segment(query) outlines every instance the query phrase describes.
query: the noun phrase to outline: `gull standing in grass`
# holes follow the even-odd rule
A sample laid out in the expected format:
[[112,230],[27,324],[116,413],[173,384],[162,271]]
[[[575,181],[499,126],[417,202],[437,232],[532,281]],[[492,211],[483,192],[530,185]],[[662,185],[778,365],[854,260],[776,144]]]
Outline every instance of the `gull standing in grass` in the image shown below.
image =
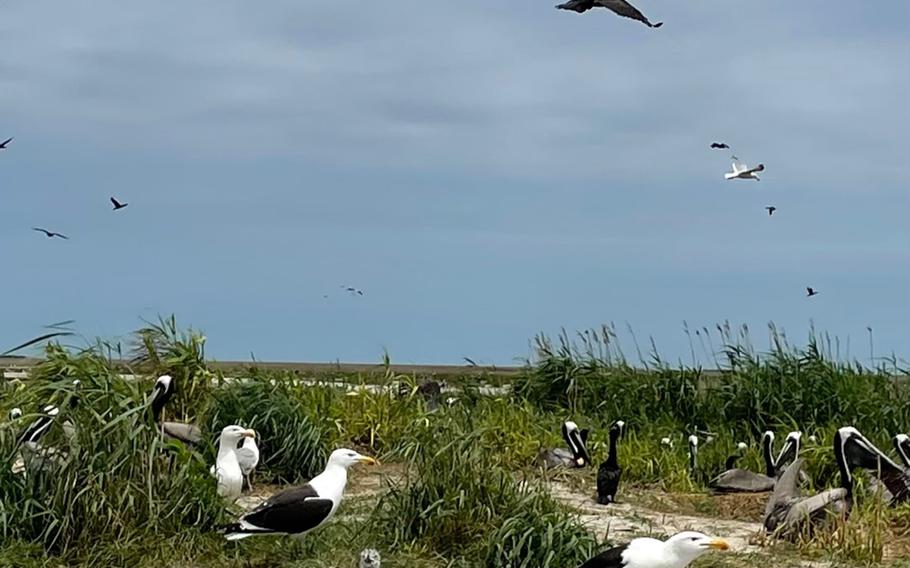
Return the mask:
[[586,561],[580,568],[685,568],[693,561],[711,550],[728,550],[729,546],[724,540],[710,537],[700,532],[686,531],[674,535],[664,542],[653,538],[637,538],[624,545],[612,548]]
[[232,425],[224,428],[221,433],[218,452],[214,472],[217,479],[217,493],[233,502],[242,494],[243,474],[236,451],[238,444],[245,438],[255,438],[255,432],[236,425]]
[[260,456],[260,452],[255,440],[255,436],[251,437],[242,437],[235,451],[240,468],[246,482],[248,488],[252,491],[251,476],[253,471],[259,462]]
[[220,528],[228,540],[236,540],[256,535],[271,535],[275,534],[302,535],[324,524],[332,518],[342,501],[347,481],[348,468],[356,464],[376,464],[377,460],[348,449],[336,449],[330,456],[324,471],[305,484],[287,489],[274,495],[254,510],[244,515],[237,522]]

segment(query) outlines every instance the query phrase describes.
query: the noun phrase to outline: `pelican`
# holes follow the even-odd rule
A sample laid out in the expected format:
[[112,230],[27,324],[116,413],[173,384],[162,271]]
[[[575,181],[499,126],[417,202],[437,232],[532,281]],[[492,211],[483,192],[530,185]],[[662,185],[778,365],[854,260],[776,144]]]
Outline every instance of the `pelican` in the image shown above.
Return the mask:
[[[799,487],[799,476],[804,460],[800,458],[796,459],[781,476],[766,507],[763,524],[766,531],[779,536],[791,536],[803,534],[807,528],[811,530],[828,519],[831,513],[840,516],[847,516],[852,506],[854,485],[852,471],[855,467],[878,468],[887,458],[857,430],[851,427],[843,427],[838,430],[834,437],[833,449],[840,476],[840,487],[821,492],[811,497],[802,497]],[[889,480],[882,479],[887,486],[892,481],[889,475]]]
[[[773,443],[774,436],[772,432],[766,431],[762,439],[762,451],[766,467],[766,474],[760,474],[747,470],[733,467],[737,454],[728,458],[725,471],[710,481],[708,485],[714,491],[718,493],[757,493],[771,491],[775,484],[775,469],[771,454],[771,447]],[[746,444],[741,443],[738,448],[741,452]]]
[[591,461],[586,448],[586,442],[589,433],[588,429],[580,430],[575,422],[567,421],[562,426],[562,435],[570,450],[559,448],[541,450],[535,461],[537,465],[548,469],[556,467],[565,467],[578,468],[587,466]]
[[617,452],[618,440],[624,435],[625,429],[625,423],[621,420],[617,420],[610,427],[609,434],[610,446],[607,460],[600,465],[597,478],[597,502],[600,504],[607,504],[614,503],[621,476],[622,470],[618,463]]
[[906,468],[910,468],[910,436],[903,434],[899,434],[893,437],[893,445],[901,460]]
[[732,172],[724,174],[725,179],[729,180],[736,179],[753,179],[760,182],[760,178],[756,174],[763,171],[765,168],[763,164],[758,164],[755,168],[750,168],[745,164],[735,159],[732,163]]
[[202,441],[202,430],[193,424],[177,422],[162,421],[165,404],[172,398],[176,391],[176,383],[170,375],[162,375],[156,380],[150,402],[152,408],[154,420],[161,423],[158,427],[162,437],[166,437],[172,440],[178,440],[186,444],[197,445]]

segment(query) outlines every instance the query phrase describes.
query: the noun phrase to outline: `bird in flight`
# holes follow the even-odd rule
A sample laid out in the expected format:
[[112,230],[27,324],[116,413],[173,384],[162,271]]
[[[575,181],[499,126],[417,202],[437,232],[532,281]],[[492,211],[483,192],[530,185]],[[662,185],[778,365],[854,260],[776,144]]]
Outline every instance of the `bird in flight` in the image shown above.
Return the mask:
[[353,295],[358,295],[362,296],[364,295],[363,291],[354,287],[343,285],[340,286],[340,287]]
[[807,297],[811,297],[818,294],[819,292],[813,288],[812,287],[808,287],[806,288],[807,292]]
[[116,198],[112,197],[111,196],[110,200],[113,205],[113,210],[115,211],[124,208],[128,206],[128,203],[123,203],[119,202]]
[[709,146],[713,149],[730,149],[729,145],[723,142],[714,142]]
[[774,215],[773,214],[777,209],[776,207],[772,206],[768,206],[764,208],[768,211],[768,215],[770,216]]
[[763,164],[759,164],[755,167],[751,168],[735,159],[732,164],[733,171],[729,173],[724,174],[725,179],[729,180],[736,179],[753,179],[760,182],[760,178],[756,174],[763,171],[765,168]]
[[658,28],[662,26],[662,22],[652,23],[637,9],[625,0],[569,0],[568,2],[556,6],[557,9],[574,11],[578,13],[582,13],[596,7],[601,7],[610,10],[620,16],[632,19],[640,22],[651,28]]
[[13,138],[11,137],[0,143],[0,150],[7,149],[7,146],[12,142]]
[[49,238],[57,237],[68,240],[69,238],[63,234],[51,231],[41,228],[33,227],[32,230],[43,233]]

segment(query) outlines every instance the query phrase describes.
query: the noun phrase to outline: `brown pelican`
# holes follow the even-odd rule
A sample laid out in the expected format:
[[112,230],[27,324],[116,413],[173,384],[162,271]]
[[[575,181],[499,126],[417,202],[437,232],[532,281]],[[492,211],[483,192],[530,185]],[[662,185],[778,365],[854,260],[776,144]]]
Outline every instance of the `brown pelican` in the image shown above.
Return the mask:
[[636,20],[652,28],[658,28],[662,26],[662,22],[652,23],[637,9],[625,0],[569,0],[568,2],[556,6],[557,9],[574,11],[580,13],[585,12],[596,7],[606,8],[620,16]]
[[775,435],[770,431],[766,431],[762,438],[762,452],[766,469],[766,475],[739,468],[733,468],[728,458],[727,470],[710,481],[708,486],[714,491],[720,493],[749,492],[764,492],[773,490],[776,480],[777,468],[772,456],[772,447]]
[[[833,449],[840,476],[840,487],[821,492],[811,497],[802,497],[799,487],[799,474],[802,469],[803,459],[797,459],[779,478],[765,510],[764,527],[768,532],[781,536],[791,536],[803,534],[806,529],[811,530],[829,518],[832,513],[838,516],[846,516],[852,506],[854,481],[851,471],[857,467],[868,469],[877,468],[886,460],[891,461],[853,427],[845,427],[838,430],[834,437]],[[883,479],[886,485],[890,482]]]
[[170,375],[161,375],[155,382],[151,399],[151,405],[155,422],[161,421],[159,428],[162,436],[188,444],[197,445],[202,441],[202,432],[200,428],[192,424],[163,421],[163,412],[165,404],[172,398],[176,391],[176,383]]
[[589,430],[579,430],[577,424],[571,421],[567,421],[562,426],[562,435],[568,446],[568,451],[562,448],[542,449],[535,460],[535,464],[546,469],[557,467],[568,467],[575,468],[586,467],[591,461],[586,448],[586,444]]
[[899,434],[893,437],[893,444],[901,460],[906,468],[910,468],[910,436],[903,434]]
[[609,430],[609,438],[610,442],[608,459],[600,465],[597,477],[597,502],[600,504],[607,504],[615,502],[615,498],[621,477],[622,469],[618,464],[617,451],[618,440],[624,435],[625,427],[625,423],[621,420],[617,420],[611,426]]

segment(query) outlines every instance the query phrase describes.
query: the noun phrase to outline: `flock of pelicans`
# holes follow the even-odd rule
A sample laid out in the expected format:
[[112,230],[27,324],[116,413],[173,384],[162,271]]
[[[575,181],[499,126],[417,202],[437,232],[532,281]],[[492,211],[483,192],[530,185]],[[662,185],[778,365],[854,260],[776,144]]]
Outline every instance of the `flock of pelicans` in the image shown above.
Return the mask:
[[[774,454],[774,432],[765,432],[760,443],[765,469],[762,473],[734,467],[748,445],[741,443],[725,463],[725,470],[710,481],[709,487],[717,493],[750,493],[771,492],[762,523],[769,534],[787,537],[808,533],[835,518],[848,516],[853,500],[855,469],[865,469],[878,481],[876,491],[892,505],[910,501],[910,436],[902,434],[893,437],[894,447],[903,465],[899,465],[853,427],[842,427],[833,436],[833,456],[840,474],[840,487],[803,497],[800,486],[806,481],[800,456],[801,432],[789,432],[776,458]],[[335,514],[343,498],[350,466],[377,463],[374,459],[349,449],[336,449],[329,457],[324,471],[305,484],[282,490],[231,524],[219,528],[229,541],[257,535],[302,535],[328,522]],[[682,568],[707,551],[728,549],[726,541],[688,530],[663,541],[643,537],[601,553],[583,564],[581,568]],[[251,487],[250,477],[260,458],[254,431],[237,425],[226,426],[221,432],[216,461],[211,470],[219,494],[232,503],[242,494],[244,478]],[[61,419],[61,409],[73,408],[78,402],[79,381],[74,381],[66,402],[44,406],[19,437],[19,457],[12,467],[14,473],[24,474],[32,468],[64,463],[67,452],[40,442],[53,424],[60,421],[65,435],[72,440],[76,429],[69,420]],[[196,425],[164,420],[165,406],[177,389],[173,378],[165,374],[157,379],[148,401],[160,437],[195,446],[203,444],[203,433]],[[534,464],[544,468],[587,468],[592,462],[587,447],[589,433],[570,420],[562,425],[562,436],[568,448],[543,449]],[[626,424],[619,419],[610,425],[608,455],[597,472],[597,502],[606,505],[616,502],[622,473],[617,447],[625,436]],[[688,438],[689,468],[697,472],[699,437],[693,434]],[[369,548],[361,554],[361,568],[379,568],[379,552]],[[11,422],[23,419],[23,412],[16,407],[9,412]],[[660,444],[672,448],[672,439],[664,438]]]

